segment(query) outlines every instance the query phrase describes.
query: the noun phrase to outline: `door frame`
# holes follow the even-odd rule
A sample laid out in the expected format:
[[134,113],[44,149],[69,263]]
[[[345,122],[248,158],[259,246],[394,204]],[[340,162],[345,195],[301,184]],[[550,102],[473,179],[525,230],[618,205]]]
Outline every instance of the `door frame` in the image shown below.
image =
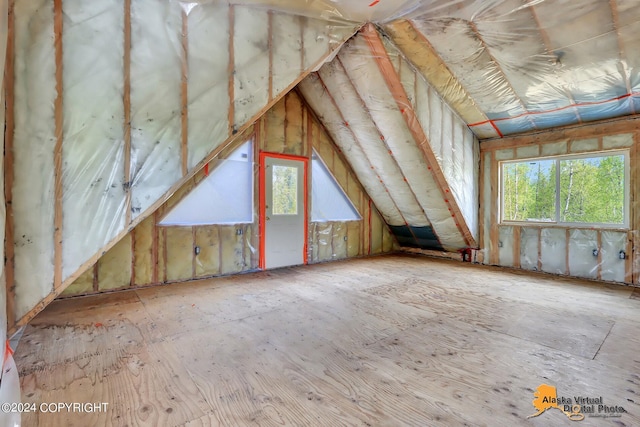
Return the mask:
[[299,161],[303,162],[303,183],[304,187],[303,192],[304,237],[303,250],[303,265],[308,265],[308,229],[309,225],[308,210],[308,165],[309,161],[308,157],[260,151],[259,156],[259,234],[260,243],[259,248],[260,253],[259,258],[259,267],[262,271],[266,269],[266,178],[266,171],[265,162],[267,157],[285,160]]

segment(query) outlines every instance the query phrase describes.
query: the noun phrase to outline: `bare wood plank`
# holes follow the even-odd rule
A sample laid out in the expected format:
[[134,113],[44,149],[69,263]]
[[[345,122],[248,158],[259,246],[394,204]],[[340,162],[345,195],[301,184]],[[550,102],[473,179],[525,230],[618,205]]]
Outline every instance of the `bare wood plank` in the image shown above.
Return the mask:
[[10,0],[8,5],[7,28],[7,38],[6,57],[4,75],[4,94],[6,108],[5,112],[4,180],[4,191],[6,211],[5,228],[5,259],[6,303],[7,324],[10,329],[16,320],[15,315],[15,258],[14,217],[12,205],[13,197],[14,167],[14,156],[13,152],[15,124],[14,105],[15,89],[14,85],[15,69],[15,17],[14,13],[15,1]]
[[413,109],[398,75],[394,68],[377,31],[372,24],[368,24],[363,28],[362,33],[367,41],[381,73],[399,108],[406,123],[422,153],[427,164],[430,169],[442,195],[444,201],[452,213],[457,227],[468,246],[473,247],[478,246],[457,203],[452,195],[450,188],[435,155],[427,143],[428,139]]
[[55,74],[57,95],[54,104],[56,142],[54,150],[54,195],[55,199],[54,218],[54,243],[55,247],[54,252],[54,291],[62,291],[62,242],[63,236],[62,232],[63,222],[63,166],[62,161],[63,137],[63,48],[62,44],[63,22],[62,0],[54,0],[54,33],[56,73]]
[[131,0],[124,0],[124,48],[123,65],[124,79],[123,94],[124,116],[124,165],[125,199],[125,225],[131,223],[132,210],[131,206],[132,202],[132,191],[131,184],[132,180],[131,173],[131,81],[130,77],[131,63]]
[[513,259],[514,268],[521,268],[521,263],[520,259],[521,257],[521,228],[522,227],[518,226],[513,227],[514,233]]
[[159,230],[157,224],[159,219],[156,211],[153,216],[153,222],[152,231],[153,235],[152,246],[151,258],[152,270],[152,283],[159,283],[159,273],[158,269],[159,265]]
[[602,265],[603,261],[602,252],[602,230],[598,229],[600,230],[597,230],[597,246],[598,250],[597,263],[597,278],[598,280],[602,280]]
[[489,263],[495,265],[499,264],[499,251],[498,244],[499,240],[497,200],[498,194],[498,165],[494,151],[491,158],[490,173],[490,198],[491,202],[490,211],[490,233],[489,242],[490,248],[489,259]]
[[188,16],[184,7],[182,10],[182,20],[181,43],[182,47],[181,66],[181,159],[182,175],[185,176],[188,174],[188,76],[189,72],[188,67]]

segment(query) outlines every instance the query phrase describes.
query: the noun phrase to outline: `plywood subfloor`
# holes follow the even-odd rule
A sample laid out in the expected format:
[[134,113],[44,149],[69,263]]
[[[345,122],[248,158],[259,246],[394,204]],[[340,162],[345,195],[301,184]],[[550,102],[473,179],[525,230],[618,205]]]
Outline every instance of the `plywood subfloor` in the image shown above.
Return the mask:
[[24,402],[108,402],[108,410],[103,413],[24,414],[23,425],[70,426],[104,425],[121,426],[458,426],[578,425],[553,408],[534,419],[525,418],[536,412],[532,404],[534,390],[543,383],[557,386],[558,396],[602,397],[605,404],[623,406],[628,412],[616,419],[586,418],[579,426],[640,426],[640,300],[632,298],[633,288],[513,272],[407,255],[394,255],[288,269],[55,302],[29,324],[15,356],[20,371]]

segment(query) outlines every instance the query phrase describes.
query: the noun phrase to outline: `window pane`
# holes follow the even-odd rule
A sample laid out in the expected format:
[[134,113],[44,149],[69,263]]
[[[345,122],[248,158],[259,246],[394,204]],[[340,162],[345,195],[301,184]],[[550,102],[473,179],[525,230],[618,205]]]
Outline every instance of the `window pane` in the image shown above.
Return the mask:
[[553,159],[503,164],[503,220],[510,221],[555,221],[556,182],[556,163]]
[[624,155],[564,160],[560,161],[561,174],[560,181],[561,194],[560,217],[562,222],[574,222],[620,224],[624,224]]
[[297,215],[298,211],[297,202],[297,192],[298,167],[292,167],[274,165],[272,175],[272,192],[273,202],[272,214],[277,215]]

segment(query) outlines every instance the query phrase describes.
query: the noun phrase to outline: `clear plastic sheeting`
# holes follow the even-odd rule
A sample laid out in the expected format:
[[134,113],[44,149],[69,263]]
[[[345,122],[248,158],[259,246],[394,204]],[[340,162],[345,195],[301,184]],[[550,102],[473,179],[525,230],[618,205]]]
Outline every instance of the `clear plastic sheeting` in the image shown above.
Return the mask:
[[632,254],[627,254],[627,241],[628,237],[626,232],[607,231],[602,231],[601,244],[601,278],[604,280],[619,282],[625,282],[625,259]]
[[576,229],[570,231],[569,254],[569,266],[570,274],[574,276],[597,279],[598,271],[598,251],[600,250],[598,246],[597,233],[595,230],[582,230]]
[[465,123],[440,97],[433,87],[428,83],[424,79],[402,55],[394,45],[384,38],[387,52],[396,68],[396,72],[401,76],[401,81],[427,139],[428,145],[435,155],[468,227],[475,238],[478,237],[479,228],[478,219],[479,211],[478,207],[479,187],[479,144],[477,139]]
[[16,316],[22,316],[52,291],[54,270],[53,258],[54,248],[54,148],[56,144],[54,115],[55,85],[51,84],[55,75],[55,57],[53,53],[53,4],[47,0],[35,1],[17,1],[14,7],[15,27],[15,62],[14,105],[15,125],[13,150],[14,160],[14,177],[12,206],[14,218],[15,282],[26,286],[16,286]]
[[[324,62],[359,26],[332,12],[336,6],[315,4],[313,15],[297,7],[269,7],[264,2],[238,4],[215,0],[198,2],[144,0],[132,2],[127,12],[125,2],[113,0],[66,0],[58,4],[44,1],[15,0],[15,77],[14,184],[16,317],[21,318],[52,292],[56,259],[62,259],[62,287],[79,273],[79,268],[97,256],[131,225],[147,216],[190,173],[203,166],[207,156],[224,144],[305,74]],[[62,209],[55,203],[56,183],[62,186]],[[62,241],[54,243],[56,227],[62,228]],[[54,22],[62,22],[62,32],[54,28]],[[62,103],[56,103],[59,86]]]
[[[131,163],[132,218],[136,218],[150,206],[174,184],[182,175],[180,159],[181,141],[181,87],[182,47],[181,42],[182,20],[182,11],[178,3],[159,0],[136,0],[131,3],[131,68],[130,72],[131,92]],[[123,32],[116,30],[114,37],[122,37]],[[123,127],[120,121],[118,128]]]
[[514,267],[515,263],[514,256],[514,232],[513,227],[506,226],[504,227],[500,227],[499,232],[499,241],[498,245],[499,251],[499,257],[500,265],[506,267]]
[[[632,114],[638,111],[640,96],[640,53],[636,47],[640,36],[640,8],[635,0],[603,1],[599,0],[522,2],[518,0],[485,1],[481,0],[454,0],[435,2],[412,2],[400,12],[425,38],[461,84],[461,90],[466,91],[502,135]],[[486,122],[470,123],[471,127],[484,126]]]
[[67,277],[75,272],[81,264],[111,240],[125,226],[124,143],[124,106],[122,100],[124,88],[122,58],[124,54],[123,43],[113,42],[124,38],[124,21],[121,4],[118,0],[104,0],[89,8],[84,0],[68,0],[63,3],[63,12],[66,19],[62,36],[62,44],[71,48],[63,49],[63,67],[64,107],[62,113],[64,120],[63,133],[65,137],[62,158],[65,170],[63,174],[63,240],[67,243],[63,247],[63,276]]
[[311,187],[312,191],[311,206],[312,207],[311,218],[311,222],[346,221],[356,221],[361,219],[360,215],[321,159],[314,149],[312,159],[312,182]]
[[522,269],[538,271],[539,238],[539,230],[535,228],[524,228],[521,230],[520,255],[520,265]]
[[380,177],[370,165],[362,148],[357,142],[353,134],[344,121],[334,104],[331,96],[325,89],[318,75],[312,74],[300,83],[299,87],[306,100],[322,121],[333,140],[343,153],[368,194],[372,199],[384,218],[387,224],[398,226],[405,224],[403,217],[390,195],[380,183]]
[[159,225],[168,226],[187,226],[221,224],[230,224],[253,223],[254,217],[253,202],[254,198],[253,187],[254,170],[256,166],[252,158],[252,148],[253,144],[249,141],[237,149],[226,159],[214,161],[211,173],[192,191],[181,201],[160,221]]
[[566,254],[567,246],[565,229],[543,228],[541,231],[541,263],[542,271],[555,274],[566,274],[567,270],[566,261]]

